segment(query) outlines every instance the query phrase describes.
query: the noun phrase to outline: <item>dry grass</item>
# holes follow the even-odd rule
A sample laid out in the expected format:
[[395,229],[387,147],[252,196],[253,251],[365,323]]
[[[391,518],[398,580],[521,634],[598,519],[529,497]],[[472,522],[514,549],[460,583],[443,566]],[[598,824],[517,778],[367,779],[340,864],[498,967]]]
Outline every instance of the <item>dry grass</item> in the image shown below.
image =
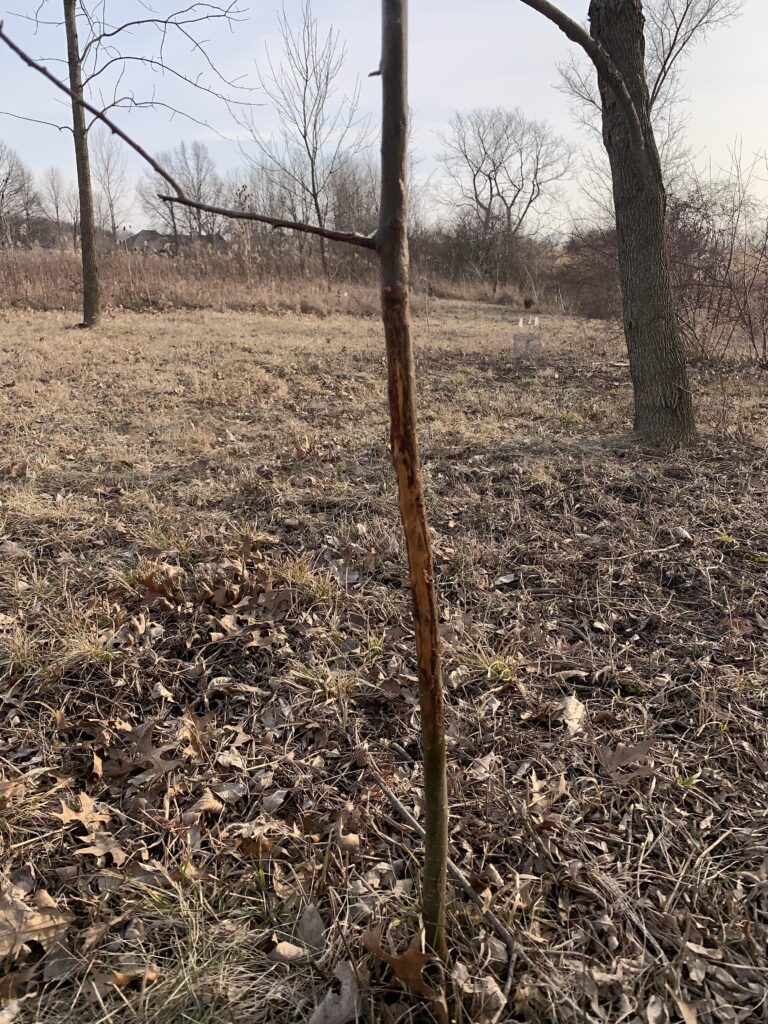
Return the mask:
[[[260,258],[243,262],[235,252],[224,254],[203,248],[178,258],[116,250],[101,254],[100,273],[104,305],[113,312],[125,310],[144,312],[209,309],[219,311],[261,312],[269,314],[298,313],[325,316],[341,313],[366,317],[379,315],[376,269],[367,253],[348,253],[335,269],[330,285],[324,280],[319,266],[308,265],[302,276],[294,256],[267,252]],[[79,254],[69,250],[47,250],[37,247],[1,250],[0,255],[0,308],[25,310],[78,312],[82,307],[82,272]],[[490,300],[490,290],[480,282],[428,280],[415,271],[413,285],[422,296],[415,309],[417,317],[429,310],[430,296],[479,301]],[[499,304],[521,304],[522,296],[509,292],[498,297]]]
[[[382,344],[376,322],[345,317],[120,314],[89,334],[69,329],[72,316],[12,313],[0,324],[0,426],[4,439],[0,483],[0,826],[4,898],[14,897],[19,933],[0,995],[19,999],[19,1022],[307,1022],[345,963],[360,989],[360,1020],[428,1021],[430,1012],[363,949],[360,935],[372,921],[391,923],[391,940],[404,949],[416,925],[419,844],[385,799],[369,763],[417,814],[420,792],[412,639],[394,485],[387,463]],[[516,364],[508,356],[511,325],[505,311],[441,301],[418,324],[422,435],[444,621],[454,859],[519,940],[511,963],[462,894],[452,894],[450,933],[456,960],[500,1002],[483,1011],[458,975],[447,984],[458,1021],[731,1021],[764,1019],[768,912],[765,690],[768,644],[765,381],[743,366],[724,376],[695,371],[703,439],[688,452],[645,452],[616,441],[630,414],[626,367],[614,343],[576,321],[551,320],[541,361]],[[307,906],[315,903],[328,931],[319,953],[306,949]],[[292,963],[280,941],[305,951]]]

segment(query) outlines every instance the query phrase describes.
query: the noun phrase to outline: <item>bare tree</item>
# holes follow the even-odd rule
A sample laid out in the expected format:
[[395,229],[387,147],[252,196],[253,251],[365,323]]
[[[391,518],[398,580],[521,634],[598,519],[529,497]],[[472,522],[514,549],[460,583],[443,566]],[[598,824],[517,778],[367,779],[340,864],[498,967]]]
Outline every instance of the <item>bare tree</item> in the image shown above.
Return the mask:
[[31,173],[15,151],[0,141],[0,245],[12,245],[23,237],[28,228],[29,220],[37,204],[37,194]]
[[[642,0],[645,19],[645,64],[652,123],[667,189],[680,188],[692,158],[685,137],[687,115],[682,87],[682,76],[687,58],[698,43],[705,41],[712,31],[733,21],[741,12],[745,0]],[[597,139],[601,137],[601,101],[593,64],[578,50],[558,66],[561,91],[572,100],[572,112],[577,122]],[[612,214],[610,169],[594,149],[586,149],[583,154],[584,167],[580,177],[581,188],[600,214]]]
[[79,198],[80,233],[83,275],[83,326],[90,327],[98,323],[101,312],[101,304],[98,257],[96,247],[96,225],[85,110],[81,102],[84,96],[82,63],[77,24],[78,0],[64,0],[64,15],[67,44],[67,59],[69,74],[70,88],[75,100],[72,105],[73,130]]
[[746,341],[762,367],[768,367],[768,203],[759,196],[758,175],[766,157],[758,157],[747,164],[737,149],[731,153],[731,167],[714,177],[691,173],[685,191],[671,197],[668,220],[673,282],[679,323],[688,344],[696,353],[709,358],[723,358],[736,340]]
[[476,247],[479,264],[492,283],[494,296],[498,289],[504,265],[512,250],[516,239],[533,214],[541,211],[553,197],[557,183],[567,177],[573,150],[547,123],[527,118],[519,109],[511,110],[497,107],[475,109],[466,113],[455,112],[451,119],[448,132],[440,137],[445,149],[441,156],[449,184],[444,199],[456,212],[463,223],[468,237]]
[[[302,0],[298,26],[292,27],[284,7],[279,19],[282,53],[278,63],[267,50],[265,67],[260,73],[260,86],[269,99],[278,123],[277,131],[266,133],[258,128],[251,114],[245,121],[256,146],[255,161],[272,175],[294,217],[312,222],[323,229],[328,224],[333,182],[345,165],[365,148],[368,140],[368,124],[359,114],[359,84],[349,96],[338,96],[339,80],[347,54],[338,34],[332,28],[322,38],[309,0]],[[320,253],[324,272],[328,277],[329,271],[325,238],[319,236]]]
[[68,183],[63,193],[62,200],[63,209],[66,211],[68,221],[71,225],[73,250],[77,252],[79,248],[79,242],[80,236],[79,232],[80,218],[79,191],[76,185]]
[[[126,69],[135,63],[164,76],[235,103],[225,91],[234,85],[217,71],[200,38],[200,33],[217,20],[231,27],[241,13],[234,0],[196,0],[169,14],[156,14],[149,5],[142,3],[137,17],[116,23],[112,18],[114,7],[101,0],[63,0],[70,91],[76,98],[72,113],[79,196],[80,233],[83,269],[84,327],[97,324],[100,314],[100,296],[96,242],[96,204],[92,185],[87,120],[77,101],[88,95],[98,99],[100,113],[117,108],[148,107],[165,108],[175,113],[181,112],[153,94],[144,99],[122,85]],[[202,62],[200,74],[181,72],[166,61],[168,42],[173,35],[190,46],[193,56]],[[130,40],[138,28],[155,30],[156,46],[153,52],[130,52]],[[35,26],[59,24],[48,17],[48,10],[59,0],[39,0],[33,13],[19,16],[33,22]],[[100,202],[106,222],[112,223],[109,198],[103,193]],[[203,76],[213,74],[214,85],[207,84]]]
[[91,130],[93,176],[98,189],[97,204],[101,208],[100,228],[111,232],[113,243],[117,242],[118,229],[125,217],[129,206],[130,188],[127,176],[127,161],[122,145],[116,137],[105,129]]
[[182,234],[188,240],[195,239],[199,241],[213,240],[221,228],[222,218],[217,214],[206,211],[200,207],[221,205],[224,200],[224,184],[217,171],[215,163],[204,143],[194,141],[189,146],[183,142],[175,149],[158,154],[157,160],[179,183],[185,195],[199,205],[186,207],[179,210],[158,198],[158,192],[164,188],[165,182],[162,176],[150,171],[145,174],[139,184],[137,190],[143,210],[153,218],[154,222],[173,235],[178,248]]
[[634,391],[634,424],[636,433],[645,440],[666,443],[689,440],[695,433],[693,406],[683,344],[675,316],[665,230],[666,192],[651,119],[651,96],[646,77],[643,7],[641,0],[591,0],[589,7],[589,32],[547,0],[520,0],[552,21],[567,37],[581,46],[596,68],[601,105],[604,143],[611,168],[625,334]]
[[44,173],[41,180],[41,205],[44,213],[55,225],[57,246],[61,244],[62,236],[63,215],[65,211],[65,194],[67,186],[61,171],[58,167],[50,166]]

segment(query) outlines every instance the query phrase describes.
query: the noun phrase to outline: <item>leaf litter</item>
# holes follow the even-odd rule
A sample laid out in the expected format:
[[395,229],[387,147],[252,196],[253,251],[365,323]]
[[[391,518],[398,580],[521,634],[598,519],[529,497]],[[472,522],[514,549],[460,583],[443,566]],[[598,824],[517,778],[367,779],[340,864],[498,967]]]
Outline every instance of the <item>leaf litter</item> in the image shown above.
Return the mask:
[[[148,1024],[208,1013],[249,1023],[428,1019],[440,994],[418,943],[418,839],[386,799],[373,768],[418,821],[423,808],[412,632],[393,481],[383,471],[386,433],[378,333],[355,320],[343,369],[294,340],[294,322],[273,353],[196,342],[194,361],[161,317],[156,338],[131,334],[153,368],[139,383],[112,336],[98,341],[115,374],[107,396],[85,354],[28,339],[18,366],[59,359],[66,401],[54,399],[55,430],[15,388],[0,411],[14,423],[11,465],[31,464],[30,451],[49,453],[32,474],[0,479],[0,671],[0,821],[8,841],[0,877],[0,947],[7,968],[0,995],[19,1021],[89,1021],[124,1012]],[[428,345],[420,352],[424,409],[454,409],[452,421],[427,418],[424,431],[446,663],[453,858],[479,897],[480,907],[452,889],[449,929],[457,960],[445,992],[478,1021],[759,1020],[764,993],[768,907],[765,700],[768,534],[763,421],[745,405],[745,434],[708,436],[687,454],[591,448],[595,420],[569,420],[565,411],[593,405],[605,431],[623,419],[614,393],[596,399],[595,382],[624,372],[561,351],[558,384],[507,362],[479,339],[470,355]],[[289,404],[273,402],[274,388],[247,385],[254,370],[294,392]],[[482,907],[499,916],[517,939],[512,954],[495,936]],[[670,523],[685,523],[693,542],[670,536]],[[735,369],[744,391],[753,386],[746,369]],[[241,322],[222,316],[224,333]],[[534,444],[531,422],[546,432]]]

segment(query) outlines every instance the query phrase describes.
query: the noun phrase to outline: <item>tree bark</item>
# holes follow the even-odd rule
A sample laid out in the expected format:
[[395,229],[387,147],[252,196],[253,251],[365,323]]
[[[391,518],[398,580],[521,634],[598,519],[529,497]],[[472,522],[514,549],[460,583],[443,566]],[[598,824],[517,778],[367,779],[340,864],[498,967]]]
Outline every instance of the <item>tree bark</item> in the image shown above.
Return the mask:
[[445,730],[438,615],[434,578],[434,566],[421,470],[416,425],[415,378],[410,322],[407,171],[408,116],[407,81],[407,0],[382,0],[383,32],[381,69],[383,98],[381,147],[381,202],[376,244],[380,265],[381,302],[387,354],[392,456],[398,483],[400,511],[405,535],[411,585],[420,699],[424,778],[425,818],[425,850],[422,892],[422,911],[428,946],[443,959],[447,952],[445,936],[445,897],[448,851],[448,811]]
[[[83,326],[88,327],[96,325],[100,319],[101,303],[94,209],[85,109],[79,102],[72,102],[73,129],[79,197],[80,229],[80,240],[83,276]],[[64,9],[70,88],[77,99],[83,99],[82,71],[77,28],[77,0],[64,0]]]
[[644,22],[641,0],[591,0],[589,11],[591,36],[605,48],[625,81],[642,131],[642,150],[633,136],[624,105],[612,84],[597,70],[602,104],[603,139],[611,167],[616,222],[624,327],[634,391],[634,428],[642,439],[665,444],[688,440],[695,435],[694,412],[683,343],[678,330],[670,279],[665,227],[666,196],[661,167],[650,118],[650,101],[645,72],[644,49]]

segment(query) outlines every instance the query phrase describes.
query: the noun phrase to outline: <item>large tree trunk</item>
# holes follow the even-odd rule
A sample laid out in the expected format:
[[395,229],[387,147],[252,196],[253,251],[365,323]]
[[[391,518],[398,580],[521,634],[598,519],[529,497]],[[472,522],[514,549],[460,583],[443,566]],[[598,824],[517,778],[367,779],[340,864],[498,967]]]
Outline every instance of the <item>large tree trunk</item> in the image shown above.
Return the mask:
[[598,75],[602,103],[603,137],[611,166],[624,323],[635,402],[634,429],[642,439],[665,443],[686,440],[695,434],[694,414],[682,340],[678,330],[672,294],[665,232],[666,198],[660,161],[650,119],[650,100],[645,74],[644,51],[644,22],[641,0],[591,0],[589,11],[591,35],[604,46],[622,75],[639,117],[644,143],[643,151],[633,148],[626,113],[604,76]]
[[415,380],[409,301],[409,256],[407,230],[407,151],[408,127],[407,71],[407,0],[383,0],[382,88],[383,93],[380,224],[375,238],[380,264],[381,300],[387,352],[392,455],[398,483],[400,510],[406,540],[412,595],[420,700],[424,774],[425,820],[425,848],[422,907],[427,944],[441,957],[446,956],[445,925],[445,898],[448,845],[448,813],[444,714],[437,604],[434,582],[434,567],[424,494],[416,429]]
[[[83,275],[83,292],[84,326],[89,327],[98,323],[101,310],[98,260],[96,246],[95,218],[91,178],[85,110],[79,103],[73,101],[73,130],[79,195],[81,251]],[[82,100],[83,94],[82,71],[76,20],[77,12],[77,0],[64,0],[64,8],[70,87],[73,94]]]

